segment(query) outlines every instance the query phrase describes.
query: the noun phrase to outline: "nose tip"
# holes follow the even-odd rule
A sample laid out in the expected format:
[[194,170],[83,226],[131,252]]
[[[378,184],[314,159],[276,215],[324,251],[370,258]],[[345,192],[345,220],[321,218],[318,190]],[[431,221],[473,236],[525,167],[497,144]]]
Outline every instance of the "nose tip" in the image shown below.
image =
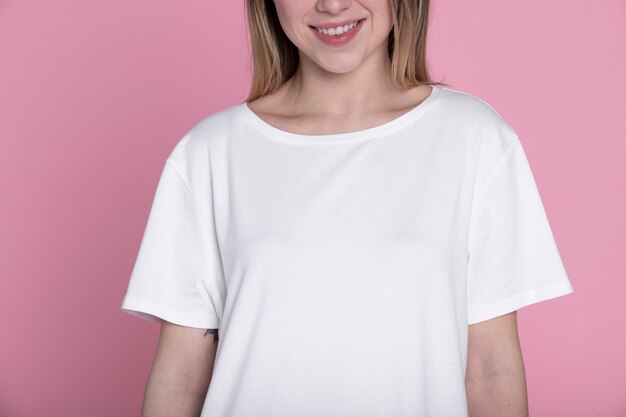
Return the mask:
[[328,12],[334,14],[340,13],[341,11],[345,10],[351,6],[351,0],[317,0],[317,6],[318,10]]

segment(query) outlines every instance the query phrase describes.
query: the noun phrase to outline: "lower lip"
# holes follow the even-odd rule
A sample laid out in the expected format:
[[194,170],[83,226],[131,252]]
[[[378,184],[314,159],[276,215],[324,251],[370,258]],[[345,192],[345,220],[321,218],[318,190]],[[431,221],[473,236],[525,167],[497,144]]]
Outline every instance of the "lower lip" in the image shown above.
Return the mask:
[[361,27],[363,22],[366,19],[362,19],[353,29],[339,36],[327,35],[320,32],[315,28],[311,28],[320,40],[326,44],[330,46],[341,46],[346,44],[356,36]]

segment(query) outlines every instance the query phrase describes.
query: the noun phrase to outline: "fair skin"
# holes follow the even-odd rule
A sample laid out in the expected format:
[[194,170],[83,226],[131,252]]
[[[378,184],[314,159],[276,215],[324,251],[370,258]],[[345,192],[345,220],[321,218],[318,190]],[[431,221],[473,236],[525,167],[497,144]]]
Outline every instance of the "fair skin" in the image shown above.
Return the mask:
[[156,353],[146,387],[142,409],[140,417],[196,417],[200,415],[211,378],[218,344],[217,338],[207,330],[176,325],[162,320]]
[[[430,86],[420,86],[404,90],[393,88],[390,76],[390,62],[387,52],[387,37],[392,28],[392,19],[388,12],[386,0],[274,0],[281,26],[288,37],[299,49],[300,61],[297,73],[275,93],[249,103],[249,108],[269,123],[282,130],[303,134],[328,134],[355,131],[379,125],[397,117],[419,104],[431,93]],[[468,359],[465,383],[470,417],[526,417],[528,413],[525,373],[517,327],[517,313],[513,312],[472,325],[468,328]],[[142,417],[199,417],[210,381],[218,342],[204,330],[163,322],[157,351],[146,389]],[[365,18],[360,31],[350,43],[340,47],[331,47],[318,40],[309,25]]]
[[465,382],[468,404],[469,417],[528,417],[528,410],[527,391],[524,365],[517,327],[517,312],[515,311],[489,320],[469,325],[468,332],[468,359]]
[[[430,86],[421,86],[405,90],[393,87],[390,74],[390,62],[386,48],[387,37],[392,28],[393,22],[387,10],[386,1],[374,0],[356,2],[344,0],[340,1],[316,0],[298,1],[274,0],[283,31],[299,50],[299,69],[277,92],[249,103],[251,109],[269,123],[284,130],[296,133],[311,134],[339,133],[353,131],[379,125],[404,113],[424,100],[431,92]],[[328,46],[319,40],[309,25],[366,18],[356,38],[345,47]]]

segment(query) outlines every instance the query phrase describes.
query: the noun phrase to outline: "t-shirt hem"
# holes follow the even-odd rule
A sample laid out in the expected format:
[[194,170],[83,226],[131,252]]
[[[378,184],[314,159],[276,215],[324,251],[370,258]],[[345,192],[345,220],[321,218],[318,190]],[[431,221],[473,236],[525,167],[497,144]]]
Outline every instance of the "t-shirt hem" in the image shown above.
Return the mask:
[[127,294],[124,299],[120,308],[124,312],[140,318],[159,323],[163,320],[182,326],[206,329],[219,328],[219,319],[210,317],[194,315],[169,306],[165,306],[156,302],[132,296]]
[[468,310],[468,324],[473,324],[497,317],[514,311],[526,306],[543,301],[573,293],[573,287],[569,281],[560,281],[555,283],[528,291],[514,296],[492,305],[476,310]]

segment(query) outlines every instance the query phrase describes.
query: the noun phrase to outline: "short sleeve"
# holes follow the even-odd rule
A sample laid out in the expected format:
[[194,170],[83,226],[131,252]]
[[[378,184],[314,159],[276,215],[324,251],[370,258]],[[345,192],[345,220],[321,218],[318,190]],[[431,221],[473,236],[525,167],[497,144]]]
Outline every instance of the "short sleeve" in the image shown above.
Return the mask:
[[216,242],[208,223],[200,217],[190,190],[174,164],[168,159],[165,164],[154,197],[146,226],[121,309],[136,316],[158,322],[162,319],[180,325],[199,328],[218,328],[219,316],[211,295],[215,287],[212,283],[217,279],[218,264]]
[[468,245],[467,282],[468,324],[480,322],[511,312],[528,305],[571,293],[573,289],[568,277],[555,242],[541,198],[525,153],[519,138],[515,135],[500,158],[489,170],[484,180],[478,186],[472,207]]

